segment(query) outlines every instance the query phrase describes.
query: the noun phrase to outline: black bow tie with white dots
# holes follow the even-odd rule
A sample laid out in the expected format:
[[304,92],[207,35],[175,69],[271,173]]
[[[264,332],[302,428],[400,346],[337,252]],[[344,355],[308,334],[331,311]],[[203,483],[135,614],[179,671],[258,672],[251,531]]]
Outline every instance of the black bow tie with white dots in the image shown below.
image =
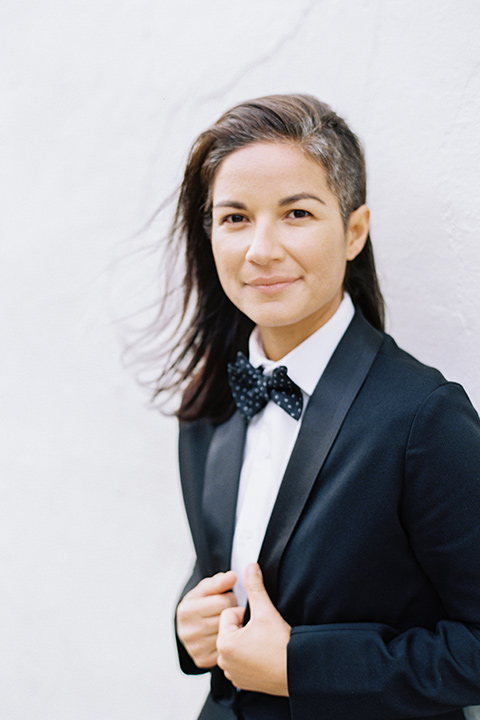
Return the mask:
[[283,366],[274,369],[271,375],[265,375],[262,366],[255,369],[243,354],[239,352],[235,363],[229,363],[228,368],[228,375],[233,397],[241,415],[249,420],[264,407],[271,399],[290,415],[297,420],[301,417],[303,402],[302,390],[287,376],[287,368]]

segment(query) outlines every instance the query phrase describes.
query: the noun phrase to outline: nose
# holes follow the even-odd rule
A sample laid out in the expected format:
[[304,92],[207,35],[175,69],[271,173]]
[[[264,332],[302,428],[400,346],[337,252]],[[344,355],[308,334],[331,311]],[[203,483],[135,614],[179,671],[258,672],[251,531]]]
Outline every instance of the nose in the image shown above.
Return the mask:
[[252,231],[251,241],[245,256],[247,261],[251,262],[258,265],[268,265],[270,262],[283,259],[285,253],[281,241],[278,230],[273,222],[264,222],[256,224]]

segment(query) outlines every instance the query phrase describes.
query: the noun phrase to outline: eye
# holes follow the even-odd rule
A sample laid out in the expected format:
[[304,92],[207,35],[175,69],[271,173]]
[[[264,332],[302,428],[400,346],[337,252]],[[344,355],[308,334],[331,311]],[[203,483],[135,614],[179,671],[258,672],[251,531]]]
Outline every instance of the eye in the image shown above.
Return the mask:
[[238,213],[233,213],[235,214],[231,214],[224,217],[221,222],[224,223],[236,224],[244,222],[246,220],[245,216],[242,215]]
[[296,209],[294,210],[290,210],[289,215],[291,217],[295,218],[295,220],[301,220],[302,218],[311,217],[312,214],[307,211],[309,210],[302,210]]

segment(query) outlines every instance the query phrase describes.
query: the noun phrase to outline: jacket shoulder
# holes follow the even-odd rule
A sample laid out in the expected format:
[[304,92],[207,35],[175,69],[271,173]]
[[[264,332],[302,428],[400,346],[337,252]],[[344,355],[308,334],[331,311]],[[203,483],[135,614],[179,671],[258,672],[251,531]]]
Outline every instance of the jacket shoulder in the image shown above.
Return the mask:
[[402,390],[402,394],[408,394],[409,389],[421,394],[428,394],[443,385],[448,384],[447,380],[439,370],[423,363],[405,350],[401,349],[390,335],[386,334],[377,356],[375,364],[375,371],[388,379],[388,385],[393,388]]

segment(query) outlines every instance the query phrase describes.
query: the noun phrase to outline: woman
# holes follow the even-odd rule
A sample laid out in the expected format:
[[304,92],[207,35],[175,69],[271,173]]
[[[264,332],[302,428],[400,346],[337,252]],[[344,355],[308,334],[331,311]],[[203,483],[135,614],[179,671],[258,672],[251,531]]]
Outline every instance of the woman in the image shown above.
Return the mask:
[[199,137],[190,154],[178,204],[174,237],[186,247],[184,313],[189,320],[175,357],[157,388],[162,391],[173,371],[186,387],[180,409],[180,465],[185,503],[197,555],[196,566],[178,607],[176,619],[180,661],[185,673],[212,672],[212,690],[200,718],[255,720],[371,720],[375,718],[464,718],[462,707],[480,703],[480,423],[463,390],[400,350],[383,331],[383,303],[377,280],[370,237],[364,161],[359,142],[343,120],[326,105],[307,95],[270,96],[236,106]]

